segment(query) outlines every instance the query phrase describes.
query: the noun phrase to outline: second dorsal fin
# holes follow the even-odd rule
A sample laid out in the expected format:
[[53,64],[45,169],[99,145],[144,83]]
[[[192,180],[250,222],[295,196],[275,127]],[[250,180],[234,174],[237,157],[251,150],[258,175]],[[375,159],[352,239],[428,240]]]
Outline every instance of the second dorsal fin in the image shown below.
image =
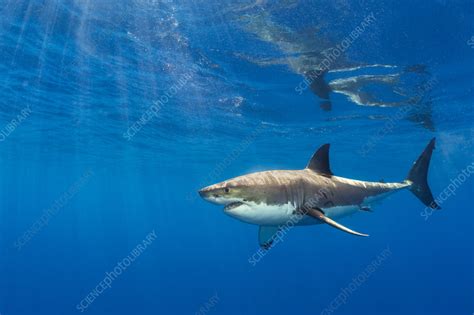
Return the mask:
[[330,144],[324,144],[316,151],[310,160],[306,168],[316,172],[322,175],[329,176],[329,177],[333,175],[333,174],[330,169],[329,160],[329,150]]

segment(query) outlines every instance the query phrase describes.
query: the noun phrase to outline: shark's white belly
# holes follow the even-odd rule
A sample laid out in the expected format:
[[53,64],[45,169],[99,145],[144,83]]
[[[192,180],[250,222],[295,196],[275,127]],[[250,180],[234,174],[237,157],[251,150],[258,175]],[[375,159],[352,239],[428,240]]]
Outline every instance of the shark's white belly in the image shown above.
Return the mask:
[[[258,204],[254,203],[246,203],[230,210],[226,210],[225,213],[244,222],[257,225],[274,226],[287,224],[291,222],[294,225],[306,225],[319,224],[322,223],[318,220],[308,216],[296,213],[296,207],[291,203],[279,205],[269,205],[262,203]],[[359,210],[359,206],[341,206],[337,207],[332,207],[323,210],[327,216],[333,219],[337,219],[343,217],[353,214]]]
[[289,220],[292,216],[296,216],[293,213],[296,208],[291,203],[279,205],[268,205],[264,203],[248,203],[239,206],[230,210],[226,210],[225,213],[235,218],[250,224],[263,225],[278,225],[283,224]]

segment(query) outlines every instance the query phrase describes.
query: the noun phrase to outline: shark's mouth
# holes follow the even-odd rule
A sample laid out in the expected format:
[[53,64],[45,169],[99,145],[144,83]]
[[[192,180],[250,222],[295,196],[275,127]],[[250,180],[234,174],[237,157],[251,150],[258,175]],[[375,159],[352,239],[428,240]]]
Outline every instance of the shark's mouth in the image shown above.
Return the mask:
[[243,202],[234,202],[227,204],[224,208],[225,211],[228,211],[236,208],[244,204]]

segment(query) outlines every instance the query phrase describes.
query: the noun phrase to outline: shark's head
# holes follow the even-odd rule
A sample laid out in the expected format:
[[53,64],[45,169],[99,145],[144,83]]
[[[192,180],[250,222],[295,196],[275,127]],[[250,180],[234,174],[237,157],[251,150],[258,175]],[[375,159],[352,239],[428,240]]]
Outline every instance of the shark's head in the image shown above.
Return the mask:
[[258,202],[258,199],[254,189],[252,189],[253,186],[237,178],[212,185],[199,190],[199,195],[205,200],[215,204],[224,205],[224,211],[230,211],[235,209],[238,207],[254,202]]

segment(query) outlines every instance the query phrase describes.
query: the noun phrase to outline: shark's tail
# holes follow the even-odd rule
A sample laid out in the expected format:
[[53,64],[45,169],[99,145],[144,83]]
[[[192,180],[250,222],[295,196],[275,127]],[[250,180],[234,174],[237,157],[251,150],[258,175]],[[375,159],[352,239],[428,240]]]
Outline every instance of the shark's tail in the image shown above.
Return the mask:
[[323,71],[324,70],[311,70],[313,71],[308,71],[305,73],[305,77],[311,82],[310,84],[310,88],[312,92],[322,99],[327,100],[330,98],[331,87],[329,85],[326,81],[325,78],[326,73],[327,75],[327,70]]
[[416,161],[410,171],[405,181],[410,184],[410,191],[424,204],[429,207],[433,209],[440,209],[439,205],[438,205],[434,199],[431,191],[428,184],[427,179],[428,172],[430,161],[435,144],[435,138],[433,138],[426,147],[422,153]]

